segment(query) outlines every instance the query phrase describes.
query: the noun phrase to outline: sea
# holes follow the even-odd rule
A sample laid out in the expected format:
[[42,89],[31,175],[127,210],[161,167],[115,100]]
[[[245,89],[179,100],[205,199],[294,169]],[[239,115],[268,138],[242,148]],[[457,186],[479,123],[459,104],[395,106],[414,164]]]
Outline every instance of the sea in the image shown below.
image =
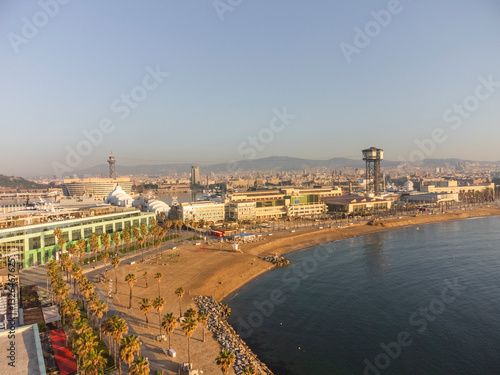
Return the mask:
[[264,274],[247,285],[227,301],[232,311],[229,321],[258,357],[277,375],[361,375],[398,374],[447,375],[500,374],[500,217],[488,217],[407,227],[319,245],[286,255],[291,265]]

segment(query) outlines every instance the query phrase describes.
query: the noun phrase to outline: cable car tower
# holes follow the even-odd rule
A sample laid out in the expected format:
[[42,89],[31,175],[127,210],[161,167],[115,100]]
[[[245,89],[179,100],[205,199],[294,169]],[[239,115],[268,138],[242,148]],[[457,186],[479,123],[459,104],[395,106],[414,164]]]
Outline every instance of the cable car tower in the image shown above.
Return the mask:
[[380,166],[383,159],[383,150],[375,147],[372,147],[368,149],[362,150],[363,159],[366,163],[366,193],[373,193],[378,196],[381,192],[382,179],[381,176],[381,170]]

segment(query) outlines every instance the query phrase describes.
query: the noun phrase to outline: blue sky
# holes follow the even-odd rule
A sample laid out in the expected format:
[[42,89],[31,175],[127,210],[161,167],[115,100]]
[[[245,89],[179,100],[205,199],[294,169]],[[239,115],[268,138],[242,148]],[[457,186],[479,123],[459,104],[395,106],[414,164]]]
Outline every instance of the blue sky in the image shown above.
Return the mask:
[[[247,140],[268,130],[277,110],[296,115],[256,149],[256,157],[282,155],[318,159],[337,157],[360,157],[360,149],[372,146],[384,148],[387,160],[407,159],[412,151],[419,150],[415,142],[430,138],[434,129],[441,128],[446,134],[446,141],[435,145],[426,157],[455,157],[480,160],[500,160],[498,142],[500,135],[500,84],[492,88],[486,97],[477,101],[455,129],[442,118],[446,111],[475,93],[480,77],[500,83],[500,0],[401,1],[387,25],[375,29],[373,12],[386,11],[394,1],[313,1],[284,0],[278,1],[220,0],[229,10],[219,17],[212,1],[86,1],[66,0],[54,11],[54,0],[35,2],[5,1],[0,3],[0,122],[2,138],[0,173],[27,176],[53,173],[54,162],[74,170],[104,162],[112,150],[120,164],[184,162],[201,164],[243,159],[241,150],[250,147]],[[146,91],[146,97],[122,120],[111,105],[142,83],[148,67],[170,73],[153,89]],[[82,132],[98,128],[102,119],[112,120],[113,129],[71,166],[65,161],[69,151],[86,139]],[[355,27],[365,31],[374,30],[368,46],[359,49],[348,62],[340,47],[342,42],[355,47]],[[41,3],[52,4],[53,16],[44,16]],[[36,35],[29,34],[26,21],[35,23]]]

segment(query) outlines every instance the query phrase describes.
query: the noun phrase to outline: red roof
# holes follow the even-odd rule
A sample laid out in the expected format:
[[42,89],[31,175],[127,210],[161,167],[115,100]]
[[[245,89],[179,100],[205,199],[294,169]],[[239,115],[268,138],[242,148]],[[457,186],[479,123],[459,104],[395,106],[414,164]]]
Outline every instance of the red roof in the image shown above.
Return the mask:
[[66,335],[64,329],[57,329],[49,332],[51,339],[55,355],[55,358],[61,375],[71,375],[77,373],[77,365],[73,354],[66,344]]

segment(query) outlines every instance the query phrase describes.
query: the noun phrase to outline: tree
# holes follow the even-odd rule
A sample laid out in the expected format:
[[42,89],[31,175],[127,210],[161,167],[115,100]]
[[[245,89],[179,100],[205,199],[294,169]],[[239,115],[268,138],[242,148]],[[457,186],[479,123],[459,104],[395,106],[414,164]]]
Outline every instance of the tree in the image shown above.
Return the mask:
[[121,338],[120,352],[120,356],[121,360],[129,365],[133,362],[135,355],[140,355],[140,347],[141,343],[137,336],[132,335],[124,337],[122,340]]
[[143,277],[145,280],[146,284],[146,288],[148,288],[148,277],[149,275],[147,271],[145,271],[143,275]]
[[163,277],[162,273],[159,272],[155,274],[154,279],[157,281],[158,285],[158,289],[159,297],[161,296],[160,291],[160,283]]
[[243,375],[254,375],[255,373],[255,369],[254,371],[253,367],[247,367],[246,369],[245,367],[245,371],[244,369]]
[[92,250],[95,254],[95,262],[97,262],[97,253],[99,249],[99,238],[97,234],[96,233],[92,233],[91,237],[89,239],[89,244]]
[[161,316],[160,314],[164,307],[165,301],[163,298],[159,297],[157,297],[153,302],[153,307],[157,310],[158,314],[159,324],[160,336],[161,334]]
[[171,335],[173,332],[177,324],[177,320],[173,313],[169,313],[165,315],[164,316],[161,323],[162,328],[164,329],[167,334],[169,338],[169,349],[171,349]]
[[93,315],[97,317],[98,322],[97,322],[99,333],[99,339],[101,339],[101,332],[100,323],[104,313],[108,311],[108,306],[105,302],[101,301],[97,301],[93,306]]
[[145,298],[140,302],[140,306],[139,309],[144,313],[146,320],[146,328],[148,328],[148,324],[149,324],[148,320],[148,316],[152,309],[153,309],[153,305],[150,299]]
[[195,319],[188,317],[184,319],[184,320],[181,327],[183,331],[187,338],[188,344],[188,360],[189,366],[191,369],[190,350],[190,338],[194,332],[197,327],[197,323],[196,319]]
[[106,264],[108,259],[109,259],[110,255],[108,251],[106,251],[101,254],[101,260],[103,261],[105,268],[105,275],[107,278],[107,268]]
[[216,359],[217,364],[221,369],[223,373],[224,374],[228,374],[229,372],[230,367],[234,364],[235,360],[235,354],[227,350],[224,350],[219,353],[219,355]]
[[184,313],[184,317],[189,318],[196,319],[197,315],[197,311],[192,308],[190,308]]
[[136,276],[133,274],[128,274],[125,278],[125,282],[129,285],[130,289],[129,308],[128,306],[129,310],[131,307],[132,293],[132,289],[137,280]]
[[115,232],[111,235],[115,248],[115,253],[118,253],[117,248],[120,245],[121,241],[120,234],[119,232]]
[[88,247],[87,243],[85,239],[81,239],[77,241],[77,245],[79,249],[80,265],[83,265],[83,256]]
[[63,234],[62,230],[58,227],[54,229],[53,234],[55,239],[55,243],[58,244],[59,240],[62,236]]
[[79,360],[80,364],[82,364],[86,356],[93,350],[98,346],[97,338],[93,332],[87,330],[87,332],[78,337],[73,343],[72,348]]
[[111,265],[114,267],[115,271],[115,294],[117,294],[117,285],[118,281],[117,276],[117,269],[121,261],[120,258],[116,257],[114,257],[111,262]]
[[208,316],[202,311],[203,312],[199,312],[198,317],[198,321],[201,325],[203,329],[203,342],[205,342],[205,328],[207,324],[208,320]]
[[182,313],[181,300],[185,292],[184,291],[182,287],[180,287],[176,289],[174,293],[178,296],[179,303],[180,315],[181,317]]
[[101,373],[104,369],[106,365],[106,360],[103,355],[103,350],[97,351],[96,349],[92,349],[91,351],[87,353],[85,360],[84,359],[83,367],[85,371],[85,374],[93,375],[97,375]]
[[132,363],[132,364],[129,369],[128,373],[132,375],[148,375],[150,372],[149,365],[149,361],[144,357],[138,357],[136,361]]
[[63,249],[66,243],[66,239],[63,237],[62,237],[58,239],[57,243],[60,248],[60,258],[62,262],[62,255]]

